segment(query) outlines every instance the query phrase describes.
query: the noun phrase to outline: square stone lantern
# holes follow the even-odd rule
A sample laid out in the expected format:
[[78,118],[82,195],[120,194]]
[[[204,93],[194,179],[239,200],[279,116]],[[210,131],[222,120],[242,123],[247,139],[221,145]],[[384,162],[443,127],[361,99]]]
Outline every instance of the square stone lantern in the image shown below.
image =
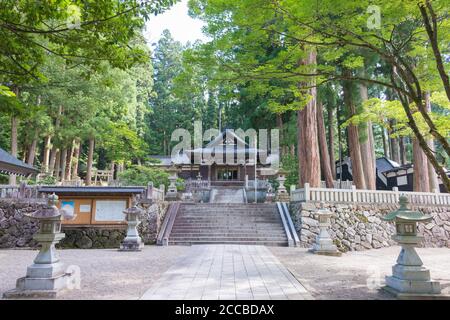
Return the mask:
[[138,208],[135,204],[131,208],[127,208],[122,212],[126,215],[127,227],[127,232],[126,236],[122,242],[120,246],[120,251],[141,251],[144,246],[144,244],[138,232],[137,227],[141,222],[139,219],[142,213],[142,209]]
[[315,215],[316,219],[319,221],[318,226],[319,224],[320,231],[316,238],[316,241],[313,246],[309,251],[315,254],[334,256],[341,256],[341,252],[337,248],[330,236],[327,229],[331,226],[331,218],[334,214],[329,210],[325,209],[324,202],[320,202],[320,208]]
[[277,191],[276,196],[276,200],[278,201],[285,202],[289,202],[289,194],[284,184],[286,180],[286,176],[287,172],[281,169],[278,171],[277,180],[279,185]]
[[74,273],[67,272],[64,264],[60,261],[56,251],[55,245],[66,236],[61,231],[61,220],[64,219],[70,220],[76,217],[63,210],[59,210],[56,206],[58,202],[58,198],[54,193],[48,197],[48,201],[47,205],[29,215],[30,218],[39,221],[39,232],[32,237],[40,244],[41,248],[32,265],[28,266],[26,276],[17,280],[16,289],[9,291],[4,294],[4,298],[29,298],[33,297],[42,298],[55,298],[60,291],[68,288],[73,281]]
[[423,237],[417,235],[417,224],[421,222],[425,222],[429,221],[433,218],[418,211],[413,211],[408,209],[408,198],[402,194],[399,200],[400,205],[399,209],[386,215],[382,220],[389,221],[394,221],[396,225],[396,234],[391,238],[401,245],[401,252],[397,259],[397,263],[392,267],[393,276],[386,276],[386,286],[383,288],[400,298],[445,298],[445,295],[440,295],[441,291],[440,282],[431,280],[429,269],[425,268],[422,261],[414,248],[422,241]]
[[168,169],[169,175],[169,184],[167,192],[165,196],[166,200],[177,200],[178,198],[178,190],[177,192],[176,182],[178,177],[177,175],[179,171],[177,167],[173,165]]

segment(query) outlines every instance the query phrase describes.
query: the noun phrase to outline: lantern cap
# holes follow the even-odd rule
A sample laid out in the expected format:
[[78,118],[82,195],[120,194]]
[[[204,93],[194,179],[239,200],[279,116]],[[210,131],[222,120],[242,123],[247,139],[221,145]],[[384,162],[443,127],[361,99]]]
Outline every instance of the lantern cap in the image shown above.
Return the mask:
[[400,208],[399,209],[388,214],[384,217],[382,219],[386,221],[390,221],[397,220],[413,222],[423,222],[431,220],[433,218],[429,215],[426,215],[419,211],[415,211],[408,209],[409,200],[404,194],[399,197]]
[[135,205],[133,205],[133,206],[124,210],[123,213],[128,214],[139,214],[143,211]]
[[49,195],[47,199],[47,205],[32,213],[28,215],[29,217],[37,219],[41,219],[59,217],[61,214],[60,210],[56,207],[57,204],[59,200],[58,196],[54,193],[50,195]]

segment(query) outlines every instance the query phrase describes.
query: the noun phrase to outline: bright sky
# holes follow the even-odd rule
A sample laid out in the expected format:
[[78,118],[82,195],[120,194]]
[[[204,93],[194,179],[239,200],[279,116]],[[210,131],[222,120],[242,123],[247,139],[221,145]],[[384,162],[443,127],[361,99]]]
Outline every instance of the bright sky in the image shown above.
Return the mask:
[[174,39],[184,44],[188,41],[193,42],[198,39],[205,41],[207,38],[202,34],[201,29],[204,24],[201,20],[192,19],[188,14],[188,8],[187,4],[188,0],[181,0],[169,10],[157,16],[152,16],[146,25],[145,37],[149,45],[156,43],[159,39],[164,29],[168,29],[171,33]]

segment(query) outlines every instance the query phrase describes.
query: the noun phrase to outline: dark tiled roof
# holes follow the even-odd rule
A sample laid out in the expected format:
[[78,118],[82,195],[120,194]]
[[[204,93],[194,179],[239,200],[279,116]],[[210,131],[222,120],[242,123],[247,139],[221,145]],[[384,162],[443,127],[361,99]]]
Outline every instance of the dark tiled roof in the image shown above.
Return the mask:
[[13,156],[4,150],[0,148],[0,172],[9,173],[28,176],[28,175],[35,174],[39,172],[36,168],[25,163]]
[[385,157],[381,157],[377,159],[376,160],[376,167],[379,172],[383,172],[390,171],[390,170],[400,168],[399,164]]

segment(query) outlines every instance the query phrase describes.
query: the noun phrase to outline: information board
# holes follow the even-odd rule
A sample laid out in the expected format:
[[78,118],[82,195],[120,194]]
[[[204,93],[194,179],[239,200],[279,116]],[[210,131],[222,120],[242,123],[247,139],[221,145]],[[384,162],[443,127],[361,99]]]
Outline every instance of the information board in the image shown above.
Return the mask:
[[95,217],[95,221],[125,221],[125,216],[122,210],[125,210],[127,206],[127,200],[97,200],[96,203]]

